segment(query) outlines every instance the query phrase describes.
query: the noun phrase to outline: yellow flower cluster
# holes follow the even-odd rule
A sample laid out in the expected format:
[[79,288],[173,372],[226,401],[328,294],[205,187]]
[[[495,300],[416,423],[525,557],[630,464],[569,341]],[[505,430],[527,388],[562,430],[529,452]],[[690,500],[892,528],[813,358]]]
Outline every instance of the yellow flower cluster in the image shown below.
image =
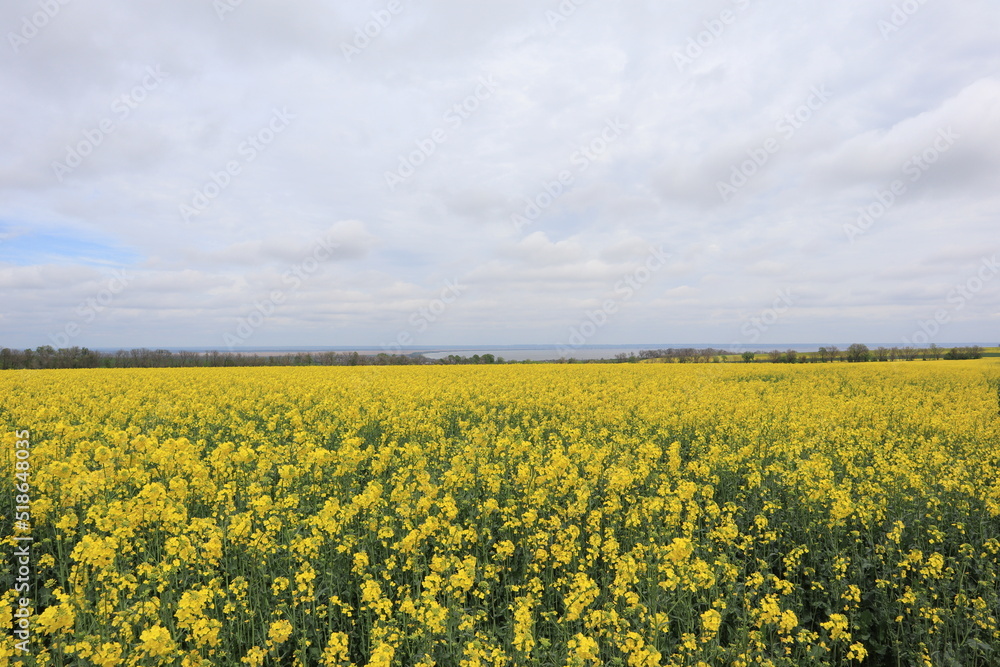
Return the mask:
[[[532,365],[425,367],[153,369],[8,372],[0,375],[0,430],[11,453],[17,429],[31,429],[31,531],[38,588],[33,594],[34,664],[43,665],[463,665],[627,665],[631,666],[920,664],[945,654],[958,665],[988,665],[1000,640],[1000,417],[997,402],[1000,366],[987,359],[969,362],[790,366],[720,364]],[[9,617],[0,644],[0,662],[16,656]],[[5,457],[0,490],[14,496],[12,456]],[[12,516],[2,514],[5,543],[13,547]],[[12,588],[1,597],[9,609],[18,595]]]

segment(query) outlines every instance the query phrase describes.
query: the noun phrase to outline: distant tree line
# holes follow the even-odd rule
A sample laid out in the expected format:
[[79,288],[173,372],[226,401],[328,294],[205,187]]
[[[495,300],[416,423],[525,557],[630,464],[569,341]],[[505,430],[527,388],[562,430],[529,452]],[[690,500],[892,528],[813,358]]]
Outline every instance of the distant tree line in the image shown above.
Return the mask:
[[638,357],[640,359],[662,359],[668,362],[686,363],[707,362],[718,360],[722,357],[731,354],[725,350],[708,347],[703,349],[693,348],[671,348],[651,350],[640,350]]
[[[85,347],[53,348],[47,345],[32,350],[0,349],[0,370],[21,369],[126,368],[294,366],[329,366],[501,364],[508,363],[504,358],[490,354],[466,356],[451,354],[440,359],[432,359],[419,354],[361,354],[357,352],[304,352],[280,355],[260,355],[213,351],[204,352],[137,349],[108,352],[91,350]],[[853,344],[843,351],[835,347],[820,347],[818,352],[774,351],[763,353],[745,351],[740,354],[717,348],[671,348],[639,351],[638,355],[619,353],[612,359],[597,359],[587,360],[567,359],[551,360],[561,363],[630,363],[656,359],[674,363],[701,363],[734,361],[734,357],[748,363],[762,362],[783,363],[858,362],[928,359],[977,359],[983,357],[983,348],[978,346],[956,347],[946,350],[933,344],[926,348],[899,347],[870,349],[864,344]]]
[[[766,353],[766,361],[777,363],[829,362],[840,361],[852,363],[901,360],[912,361],[918,358],[925,360],[939,360],[980,359],[983,355],[983,348],[979,346],[956,347],[946,350],[932,343],[928,348],[898,347],[887,348],[882,346],[872,349],[863,344],[856,343],[841,351],[836,346],[820,347],[816,353],[803,353],[792,350],[781,351],[776,350]],[[743,361],[756,361],[753,352],[748,359],[744,352]]]
[[467,356],[451,355],[438,361],[419,355],[386,354],[361,354],[357,352],[308,352],[280,355],[259,355],[212,351],[202,353],[189,351],[172,352],[164,349],[149,350],[145,348],[108,352],[96,351],[83,347],[60,348],[56,349],[46,345],[37,348],[20,350],[5,348],[0,349],[0,369],[145,368],[249,366],[316,366],[479,364],[505,363],[503,358],[490,354]]
[[501,364],[506,363],[505,359],[501,356],[497,357],[492,354],[487,353],[482,355],[475,354],[469,357],[451,354],[435,362],[439,364]]
[[615,358],[617,362],[634,362],[646,359],[661,359],[667,362],[694,363],[733,361],[735,357],[746,363],[764,362],[779,363],[808,363],[893,361],[902,360],[912,361],[919,358],[925,360],[938,360],[977,359],[983,357],[983,349],[979,346],[955,347],[947,350],[932,343],[928,348],[899,347],[869,349],[866,345],[857,343],[842,351],[836,346],[821,347],[815,352],[800,352],[792,349],[763,352],[745,351],[739,354],[726,350],[711,348],[700,349],[696,348],[641,350],[638,355],[617,354]]
[[678,363],[696,363],[719,362],[723,361],[725,356],[732,354],[726,350],[711,348],[668,348],[652,350],[641,350],[637,353],[618,353],[612,358],[585,359],[565,358],[554,360],[529,363],[594,363],[598,364],[617,363],[634,363],[654,359],[661,359],[667,362]]

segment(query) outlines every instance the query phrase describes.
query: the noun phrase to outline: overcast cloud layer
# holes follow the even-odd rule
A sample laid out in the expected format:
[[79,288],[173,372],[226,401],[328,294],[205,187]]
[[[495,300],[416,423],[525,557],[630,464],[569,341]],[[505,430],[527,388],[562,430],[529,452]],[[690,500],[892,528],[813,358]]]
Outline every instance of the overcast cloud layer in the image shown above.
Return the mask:
[[783,343],[997,342],[1000,337],[1000,176],[1000,5],[992,0],[848,0],[836,3],[549,0],[322,2],[314,0],[11,1],[2,4],[0,139],[0,346],[178,347],[369,346],[470,344],[695,343],[769,347]]

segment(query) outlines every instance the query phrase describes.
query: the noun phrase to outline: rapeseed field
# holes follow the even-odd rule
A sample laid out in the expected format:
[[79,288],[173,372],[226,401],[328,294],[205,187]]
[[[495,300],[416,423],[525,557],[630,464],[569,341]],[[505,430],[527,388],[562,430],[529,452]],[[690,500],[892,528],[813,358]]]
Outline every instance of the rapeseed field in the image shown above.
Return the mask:
[[[5,558],[30,538],[30,588],[18,591],[13,574],[4,582],[3,608],[14,611],[28,594],[31,618],[5,614],[0,663],[21,660],[28,665],[157,665],[588,666],[1000,665],[1000,364],[978,361],[806,365],[740,364],[507,365],[488,367],[225,368],[29,371],[0,373],[0,426],[5,454],[0,485]],[[30,525],[14,523],[18,496],[30,502]],[[30,628],[29,655],[18,649],[15,629]]]

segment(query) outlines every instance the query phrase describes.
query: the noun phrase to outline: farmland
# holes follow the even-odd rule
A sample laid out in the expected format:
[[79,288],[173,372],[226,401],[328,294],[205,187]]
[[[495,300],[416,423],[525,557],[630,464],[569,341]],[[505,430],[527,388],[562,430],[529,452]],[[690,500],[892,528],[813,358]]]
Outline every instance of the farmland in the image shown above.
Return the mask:
[[[984,360],[863,364],[673,364],[39,370],[0,373],[0,423],[4,437],[2,522],[7,554],[31,537],[30,664],[59,665],[621,665],[629,667],[731,665],[996,665],[1000,657],[1000,363]],[[16,656],[17,619],[7,615],[0,661]],[[13,498],[30,501],[30,524],[15,531]],[[3,584],[5,608],[19,608],[13,575]],[[15,476],[24,457],[30,475]]]

